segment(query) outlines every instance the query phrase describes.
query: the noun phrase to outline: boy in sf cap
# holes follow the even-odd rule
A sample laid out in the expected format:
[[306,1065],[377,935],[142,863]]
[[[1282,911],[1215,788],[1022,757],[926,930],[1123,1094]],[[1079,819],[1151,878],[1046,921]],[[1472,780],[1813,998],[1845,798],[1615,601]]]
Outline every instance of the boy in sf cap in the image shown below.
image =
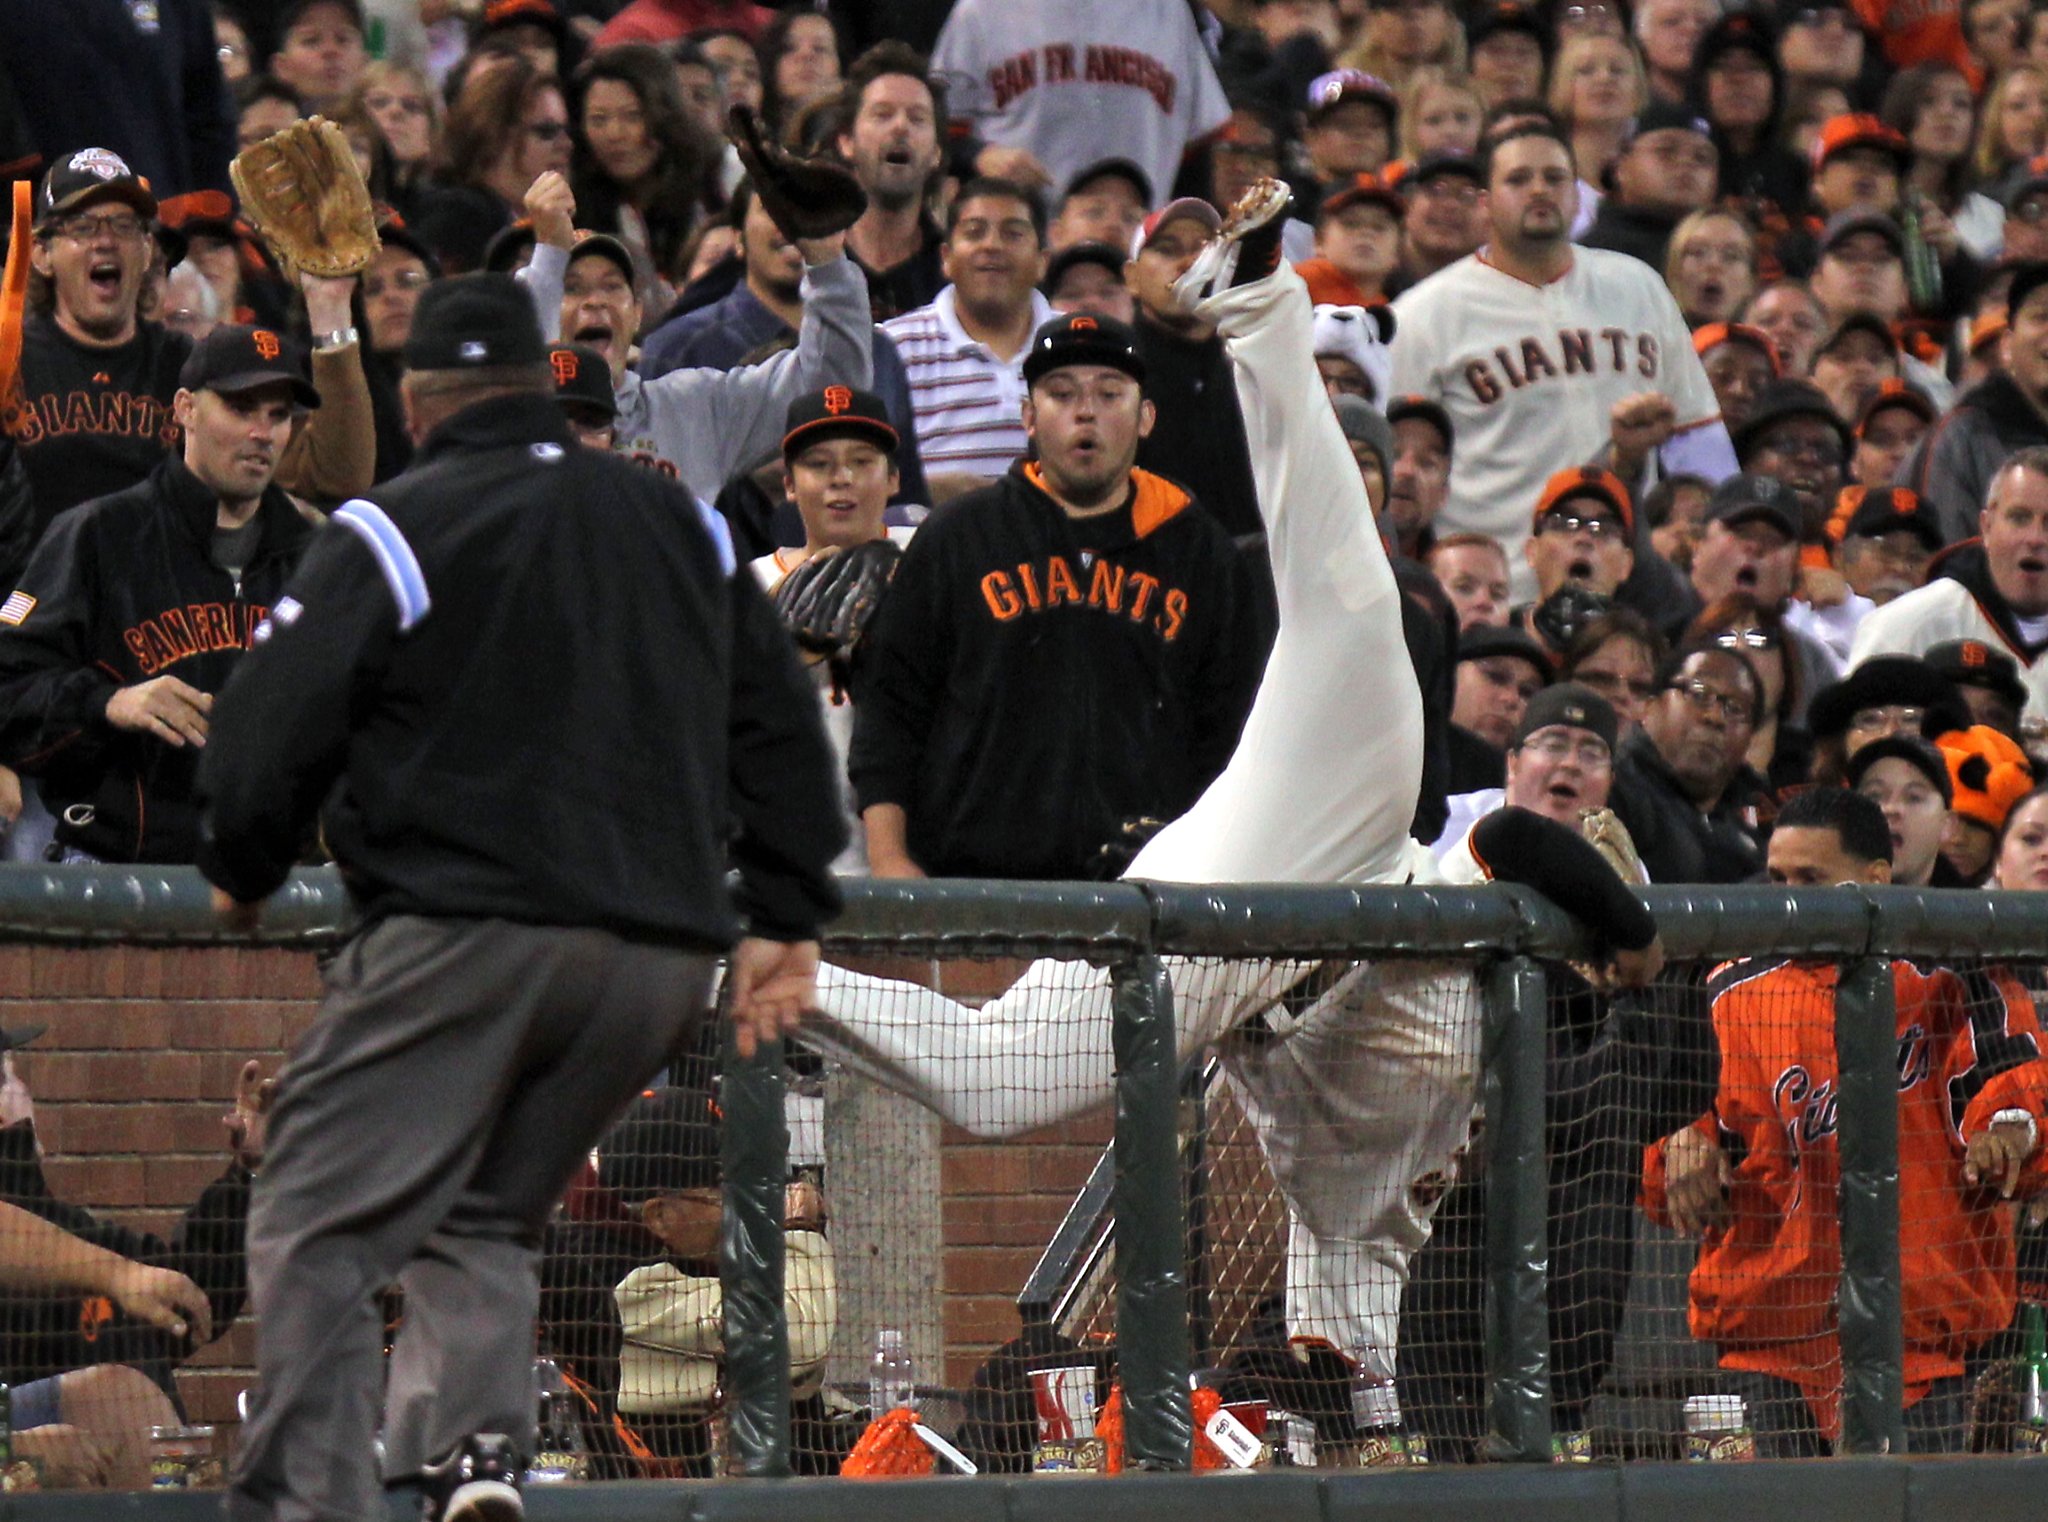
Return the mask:
[[602,352],[585,344],[555,344],[549,350],[549,362],[554,382],[556,401],[578,445],[607,452],[613,447],[617,407],[609,366]]
[[301,559],[314,528],[272,478],[298,417],[321,401],[306,377],[305,353],[286,336],[265,328],[226,326],[214,329],[184,363],[170,413],[182,431],[182,450],[164,457],[143,482],[62,514],[46,533],[0,613],[0,762],[41,778],[43,799],[57,819],[54,848],[63,860],[190,863],[200,847],[195,782],[212,706]]
[[1134,332],[1111,318],[1066,314],[1040,327],[1025,354],[1023,423],[1037,455],[931,518],[912,542],[871,633],[850,762],[874,874],[1071,878],[1102,874],[1101,853],[1138,821],[1168,818],[1186,808],[1221,768],[1236,740],[1255,681],[1237,550],[1186,490],[1133,465],[1138,446],[1154,421]]
[[[777,1022],[814,998],[817,929],[839,902],[826,865],[841,843],[828,748],[787,640],[715,516],[652,472],[571,442],[529,299],[507,275],[477,273],[436,284],[420,299],[402,396],[419,451],[411,470],[332,515],[216,708],[200,780],[206,801],[200,864],[230,925],[251,923],[319,820],[363,926],[330,968],[329,996],[284,1077],[249,1224],[251,1297],[262,1319],[259,1396],[241,1435],[229,1517],[371,1516],[383,1505],[371,1449],[383,1387],[383,1482],[421,1486],[428,1517],[518,1517],[517,1475],[532,1446],[537,1247],[546,1218],[605,1127],[702,1019],[717,958],[731,949],[730,988],[745,1047],[764,1009]],[[376,1289],[397,1280],[408,1312],[385,1380]]]

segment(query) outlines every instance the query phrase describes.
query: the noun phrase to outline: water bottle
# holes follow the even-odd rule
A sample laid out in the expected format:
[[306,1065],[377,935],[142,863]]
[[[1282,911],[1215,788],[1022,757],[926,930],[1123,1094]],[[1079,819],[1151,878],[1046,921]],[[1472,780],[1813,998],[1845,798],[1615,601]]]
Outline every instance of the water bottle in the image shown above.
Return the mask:
[[534,1456],[523,1477],[528,1485],[543,1485],[583,1481],[589,1477],[589,1455],[579,1420],[578,1401],[558,1365],[552,1359],[542,1358],[535,1361],[534,1374],[539,1417]]
[[869,1406],[871,1419],[898,1408],[917,1409],[914,1371],[902,1329],[883,1327],[876,1332],[869,1377]]
[[2041,1306],[2029,1304],[2023,1308],[2023,1347],[2018,1380],[2018,1406],[2013,1445],[2014,1451],[2038,1455],[2048,1453],[2048,1328],[2044,1328],[2044,1312]]
[[1358,1447],[1357,1463],[1361,1467],[1407,1466],[1417,1462],[1402,1424],[1402,1415],[1391,1365],[1374,1343],[1362,1343],[1355,1352],[1351,1391],[1353,1423]]
[[1938,257],[1925,238],[1920,213],[1922,199],[1918,191],[1910,191],[1902,198],[1900,225],[1904,248],[1904,271],[1910,304],[1914,312],[1922,316],[1934,316],[1940,312],[1943,296],[1943,278]]

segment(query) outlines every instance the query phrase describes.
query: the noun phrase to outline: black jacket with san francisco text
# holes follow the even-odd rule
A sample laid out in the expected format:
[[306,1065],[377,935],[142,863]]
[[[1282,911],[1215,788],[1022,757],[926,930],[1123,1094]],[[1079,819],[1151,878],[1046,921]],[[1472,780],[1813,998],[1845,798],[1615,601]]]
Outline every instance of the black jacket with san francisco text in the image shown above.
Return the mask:
[[1162,477],[1134,469],[1129,499],[1109,514],[1075,520],[1036,484],[1038,466],[1029,462],[936,513],[914,537],[877,618],[857,687],[849,771],[862,807],[891,802],[906,809],[909,854],[930,875],[1050,879],[1101,876],[1097,855],[1128,819],[1171,819],[1188,808],[1229,759],[1248,710],[1266,650],[1248,621],[1246,569],[1229,537],[1185,490]]
[[746,932],[788,941],[811,938],[840,905],[829,865],[846,839],[817,698],[773,609],[714,518],[679,486],[620,457],[576,446],[551,396],[486,399],[446,420],[423,441],[411,469],[334,512],[217,706],[200,779],[206,803],[198,865],[210,880],[244,902],[265,897],[282,882],[318,814],[322,836],[365,917],[407,913],[600,928],[646,942],[721,950]]
[[41,778],[44,800],[58,819],[57,840],[111,862],[190,863],[196,856],[199,823],[193,797],[200,751],[107,724],[106,705],[117,689],[172,675],[204,693],[218,694],[296,565],[314,530],[283,491],[272,485],[257,505],[258,545],[239,581],[209,558],[219,499],[174,456],[166,456],[142,482],[61,514],[39,542],[12,596],[0,608],[0,763]]

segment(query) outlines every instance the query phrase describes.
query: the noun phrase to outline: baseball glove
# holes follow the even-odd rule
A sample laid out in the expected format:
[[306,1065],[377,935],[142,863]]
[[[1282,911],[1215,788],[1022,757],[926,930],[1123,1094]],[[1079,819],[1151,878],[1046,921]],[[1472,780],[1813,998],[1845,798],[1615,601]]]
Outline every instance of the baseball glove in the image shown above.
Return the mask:
[[323,277],[349,276],[365,269],[380,246],[373,203],[343,130],[318,115],[297,122],[240,152],[231,164],[231,176],[246,215],[269,245],[289,278],[301,271]]
[[758,117],[745,105],[735,105],[728,114],[728,131],[759,199],[784,235],[794,240],[822,238],[845,230],[858,220],[867,208],[867,196],[849,170],[827,159],[798,157],[764,135]]
[[885,538],[811,556],[787,575],[774,592],[774,607],[802,650],[839,658],[849,657],[874,616],[902,557],[899,547]]
[[1625,825],[1610,808],[1581,810],[1580,832],[1624,882],[1635,888],[1647,885],[1648,879],[1631,836]]

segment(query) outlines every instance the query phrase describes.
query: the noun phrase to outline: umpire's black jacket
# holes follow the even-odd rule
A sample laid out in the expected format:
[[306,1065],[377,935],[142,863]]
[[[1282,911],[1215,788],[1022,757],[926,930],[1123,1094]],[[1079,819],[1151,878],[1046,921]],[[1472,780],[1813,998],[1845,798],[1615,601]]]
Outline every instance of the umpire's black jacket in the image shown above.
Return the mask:
[[200,751],[109,725],[107,705],[117,689],[172,675],[203,692],[219,693],[312,538],[313,526],[275,485],[265,491],[256,511],[258,544],[239,577],[213,563],[211,549],[219,498],[172,454],[139,483],[61,514],[44,535],[0,611],[0,763],[41,778],[43,798],[58,819],[56,840],[111,862],[190,863],[199,839],[195,784]]
[[[575,446],[550,396],[480,401],[435,429],[406,473],[336,510],[216,707],[200,785],[206,801],[199,865],[213,882],[247,902],[279,886],[320,810],[325,840],[364,913],[446,915],[603,927],[636,938],[705,949],[728,946],[743,929],[782,940],[810,937],[839,903],[827,865],[844,843],[831,762],[814,695],[770,606],[714,519],[678,486],[626,460]],[[739,869],[738,920],[727,866]]]

